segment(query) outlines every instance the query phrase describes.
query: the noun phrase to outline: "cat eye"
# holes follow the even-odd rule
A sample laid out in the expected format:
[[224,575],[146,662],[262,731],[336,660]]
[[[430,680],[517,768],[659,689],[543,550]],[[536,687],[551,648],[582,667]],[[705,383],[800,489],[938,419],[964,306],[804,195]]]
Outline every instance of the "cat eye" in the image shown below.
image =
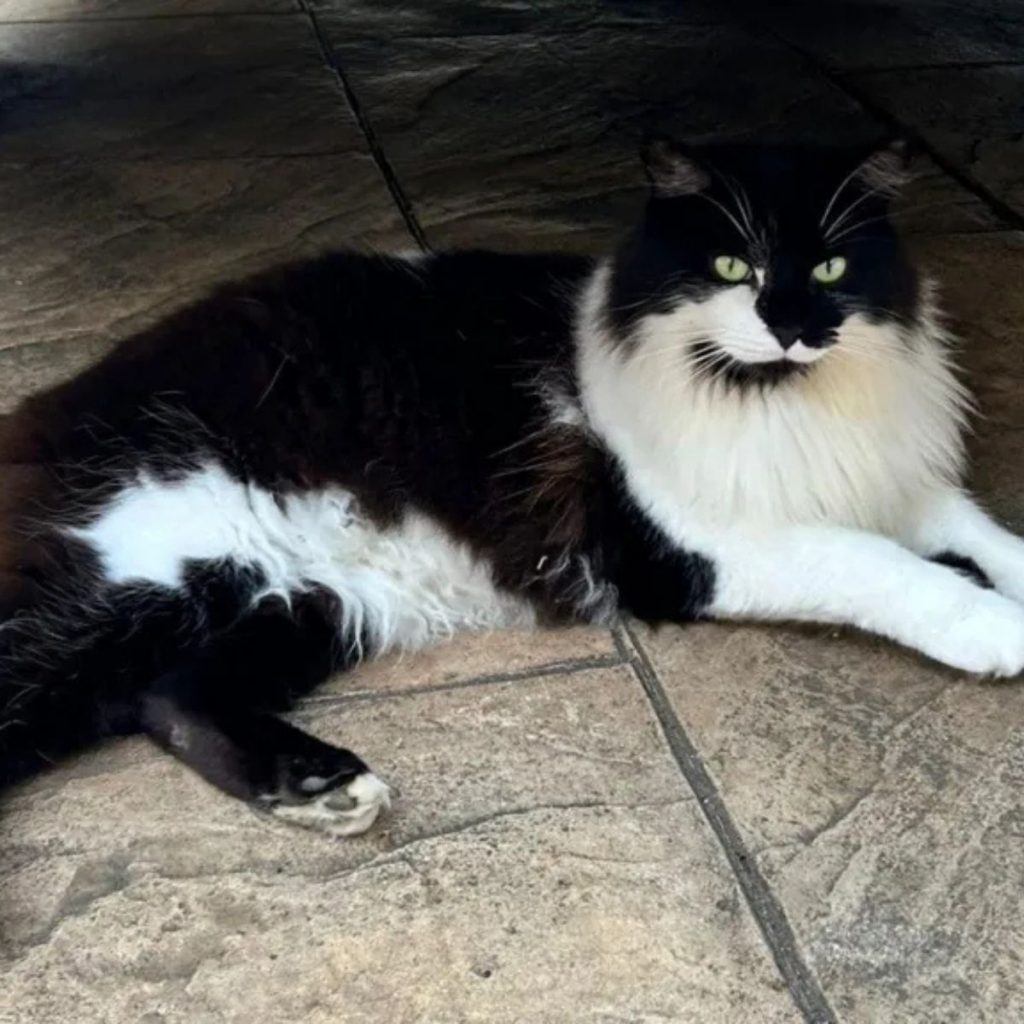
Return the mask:
[[824,261],[813,268],[811,275],[814,280],[822,284],[831,284],[837,282],[845,274],[847,267],[847,261],[841,255]]
[[747,280],[751,275],[751,268],[749,264],[738,257],[723,255],[715,259],[713,265],[715,273],[722,279],[731,283],[737,283]]

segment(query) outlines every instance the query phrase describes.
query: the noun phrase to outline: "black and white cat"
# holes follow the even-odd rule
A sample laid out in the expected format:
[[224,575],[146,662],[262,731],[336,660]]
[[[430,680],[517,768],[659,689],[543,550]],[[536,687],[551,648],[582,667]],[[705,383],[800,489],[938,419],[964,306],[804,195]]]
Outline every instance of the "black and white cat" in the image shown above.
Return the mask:
[[1024,669],[1024,544],[988,519],[961,490],[966,393],[957,379],[929,285],[918,281],[887,219],[886,205],[907,174],[899,146],[866,153],[730,148],[691,151],[657,140],[646,153],[652,194],[641,222],[609,260],[467,252],[399,258],[333,254],[228,287],[127,342],[78,378],[26,401],[3,426],[0,449],[0,783],[10,784],[108,734],[142,731],[219,787],[287,819],[344,836],[366,830],[388,801],[388,790],[355,754],[322,743],[275,716],[332,672],[391,648],[415,648],[464,629],[572,621],[604,622],[622,611],[652,622],[734,617],[848,623],[876,632],[959,669],[1008,677]]

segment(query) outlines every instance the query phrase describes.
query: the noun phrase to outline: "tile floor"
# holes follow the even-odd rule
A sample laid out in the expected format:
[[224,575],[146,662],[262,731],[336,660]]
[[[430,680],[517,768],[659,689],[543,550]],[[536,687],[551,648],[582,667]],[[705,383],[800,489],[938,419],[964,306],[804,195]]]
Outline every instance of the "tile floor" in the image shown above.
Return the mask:
[[[278,825],[228,802],[140,740],[111,745],[12,794],[0,812],[0,1023],[276,1024],[621,1024],[813,1021],[1001,1024],[1024,1019],[1020,906],[1024,885],[1024,689],[970,682],[879,641],[834,630],[712,626],[652,632],[627,624],[615,630],[462,638],[448,647],[376,664],[322,689],[297,715],[321,736],[348,739],[399,789],[393,814],[366,838],[337,844]],[[850,0],[751,5],[618,0],[0,0],[0,413],[26,392],[69,374],[121,337],[226,278],[333,245],[409,249],[421,244],[598,250],[614,238],[642,194],[633,150],[641,129],[657,126],[691,138],[847,137],[906,128],[924,140],[933,160],[899,215],[923,263],[941,276],[983,411],[975,441],[975,486],[1001,518],[1024,529],[1024,291],[1024,7],[1010,2]]]

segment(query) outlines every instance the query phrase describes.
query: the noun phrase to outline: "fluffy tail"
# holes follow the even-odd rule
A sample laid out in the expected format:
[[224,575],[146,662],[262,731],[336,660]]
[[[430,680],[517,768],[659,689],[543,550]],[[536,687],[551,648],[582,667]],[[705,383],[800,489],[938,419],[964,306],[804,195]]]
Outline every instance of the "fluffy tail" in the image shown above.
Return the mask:
[[221,625],[238,613],[239,596],[233,579],[227,601],[218,602],[208,587],[199,586],[183,592],[142,585],[111,588],[77,587],[74,594],[65,586],[59,596],[43,599],[0,624],[0,789],[27,778],[109,736],[140,731],[140,695],[154,678],[202,643]]

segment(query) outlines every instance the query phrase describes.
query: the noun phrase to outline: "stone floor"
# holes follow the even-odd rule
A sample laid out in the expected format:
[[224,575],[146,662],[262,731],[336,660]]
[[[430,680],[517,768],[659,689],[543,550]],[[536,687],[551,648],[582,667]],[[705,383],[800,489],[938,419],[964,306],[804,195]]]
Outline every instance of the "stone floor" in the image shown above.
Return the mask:
[[[324,689],[297,714],[323,737],[350,740],[399,790],[392,816],[364,839],[336,843],[278,825],[222,798],[140,740],[112,745],[8,797],[0,819],[0,1022],[487,1024],[708,1022],[1010,1022],[1024,1019],[1020,901],[1024,892],[1024,691],[969,681],[878,641],[832,630],[709,626],[652,633],[627,624],[618,629],[461,639],[449,647],[372,666]],[[1006,521],[1024,528],[1024,341],[1024,8],[1008,0],[850,0],[753,5],[563,0],[0,0],[0,404],[69,373],[125,334],[225,278],[331,245],[600,248],[629,217],[640,195],[634,143],[645,126],[690,136],[842,138],[899,128],[920,136],[933,160],[899,215],[923,261],[942,276],[983,410],[976,438],[976,488]]]

